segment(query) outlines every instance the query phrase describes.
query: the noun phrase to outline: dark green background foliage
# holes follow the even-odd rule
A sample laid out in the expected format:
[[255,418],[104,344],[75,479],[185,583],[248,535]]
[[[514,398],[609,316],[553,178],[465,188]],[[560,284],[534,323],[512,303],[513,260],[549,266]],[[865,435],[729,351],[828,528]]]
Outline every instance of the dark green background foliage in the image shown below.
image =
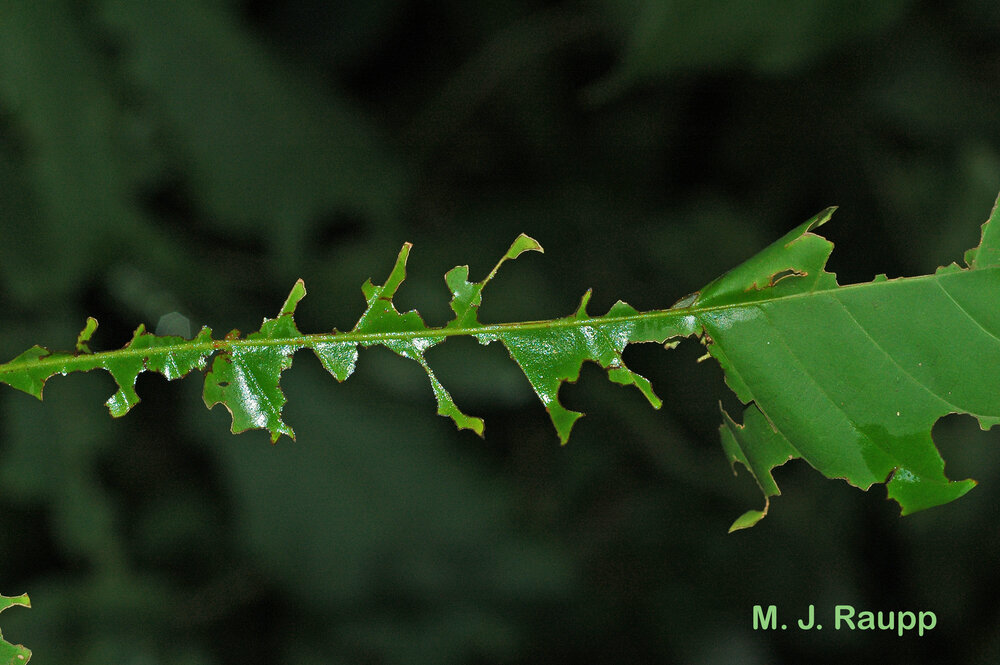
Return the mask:
[[[0,26],[0,355],[7,360],[35,343],[68,350],[88,314],[102,322],[91,348],[115,348],[172,310],[216,330],[252,331],[277,311],[298,276],[311,291],[295,315],[304,332],[351,328],[363,308],[360,283],[383,280],[402,242],[414,241],[409,278],[395,301],[438,326],[449,318],[443,272],[464,262],[480,280],[519,232],[530,233],[547,249],[504,268],[486,294],[482,321],[549,318],[573,312],[586,287],[596,288],[590,311],[601,314],[619,297],[640,309],[666,308],[825,206],[842,206],[823,233],[838,243],[830,265],[843,283],[932,271],[973,245],[1000,185],[1000,12],[998,3],[591,0],[587,2],[252,2],[187,0],[165,3],[40,1],[2,3]],[[455,338],[427,355],[464,410],[487,419],[484,441],[440,418],[420,367],[377,349],[361,355],[357,374],[340,386],[306,353],[284,378],[287,418],[299,437],[272,447],[263,431],[232,437],[226,412],[202,408],[200,381],[139,377],[141,405],[121,420],[110,419],[102,403],[114,385],[104,372],[51,380],[44,405],[10,389],[0,394],[0,593],[30,592],[34,608],[4,613],[4,635],[33,647],[38,662],[215,664],[634,662],[691,663],[994,663],[1000,660],[999,540],[1000,464],[996,433],[980,433],[971,418],[948,417],[935,428],[952,478],[977,477],[983,485],[956,503],[902,519],[879,485],[866,495],[793,462],[776,472],[785,493],[757,528],[727,536],[730,521],[761,500],[747,474],[732,478],[718,442],[718,401],[733,405],[718,368],[690,341],[668,355],[653,345],[627,349],[628,364],[651,379],[667,404],[658,412],[590,367],[562,392],[565,405],[588,412],[564,449],[525,380],[501,348]],[[860,609],[935,611],[939,627],[925,637],[839,632],[752,632],[752,605],[773,603],[790,614],[846,602]]]

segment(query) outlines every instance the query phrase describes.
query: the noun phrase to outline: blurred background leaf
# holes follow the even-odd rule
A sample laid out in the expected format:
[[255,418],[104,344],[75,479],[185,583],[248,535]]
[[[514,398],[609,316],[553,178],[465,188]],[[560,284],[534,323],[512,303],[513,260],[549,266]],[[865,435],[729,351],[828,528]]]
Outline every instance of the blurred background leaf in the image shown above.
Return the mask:
[[[361,282],[384,278],[402,241],[416,243],[398,309],[418,307],[430,325],[449,318],[443,272],[465,262],[480,280],[518,232],[535,236],[547,250],[500,273],[484,298],[483,321],[562,316],[593,286],[592,312],[602,312],[620,297],[640,309],[667,307],[829,204],[842,206],[826,234],[838,244],[830,263],[843,283],[926,272],[971,248],[1000,186],[1000,12],[990,2],[677,2],[642,0],[549,3],[502,0],[484,5],[408,0],[361,2],[210,0],[143,5],[112,0],[0,3],[0,351],[9,359],[34,343],[69,349],[87,314],[102,321],[91,348],[121,347],[140,321],[152,328],[167,314],[217,330],[255,330],[301,276],[311,291],[296,313],[301,330],[350,329],[362,309]],[[776,472],[785,491],[766,521],[748,533],[725,534],[732,519],[759,500],[748,476],[731,477],[718,442],[718,402],[731,403],[718,369],[691,343],[666,356],[655,346],[627,349],[627,363],[650,379],[667,404],[659,413],[586,366],[579,382],[562,389],[563,403],[588,414],[561,449],[544,412],[503,350],[455,339],[428,354],[461,407],[487,421],[484,441],[438,418],[422,370],[377,349],[361,355],[357,375],[338,386],[305,354],[283,380],[298,440],[272,447],[261,432],[232,437],[227,414],[202,408],[198,383],[140,377],[141,406],[119,421],[106,417],[110,378],[82,375],[50,382],[43,405],[10,390],[0,395],[0,592],[31,594],[33,610],[4,614],[5,638],[28,645],[39,662],[191,663],[830,663],[878,658],[886,663],[995,663],[1000,657],[996,523],[1000,485],[997,434],[980,432],[969,418],[947,417],[934,429],[952,477],[975,476],[982,486],[957,503],[902,519],[878,489],[866,495],[793,463]],[[921,639],[853,632],[753,632],[751,607],[773,603],[793,614],[842,602],[869,609],[936,611],[939,627]]]

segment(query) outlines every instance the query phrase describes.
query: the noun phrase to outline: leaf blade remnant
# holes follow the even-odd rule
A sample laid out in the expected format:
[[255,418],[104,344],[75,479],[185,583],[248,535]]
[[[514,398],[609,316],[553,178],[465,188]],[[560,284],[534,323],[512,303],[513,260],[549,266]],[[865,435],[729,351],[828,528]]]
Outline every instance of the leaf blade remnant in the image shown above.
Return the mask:
[[[22,645],[18,644],[12,644],[3,639],[2,633],[0,635],[0,665],[16,665],[26,663],[30,660],[31,655],[31,651]],[[16,597],[0,596],[0,612],[15,606],[20,606],[30,608],[30,599],[26,593]]]

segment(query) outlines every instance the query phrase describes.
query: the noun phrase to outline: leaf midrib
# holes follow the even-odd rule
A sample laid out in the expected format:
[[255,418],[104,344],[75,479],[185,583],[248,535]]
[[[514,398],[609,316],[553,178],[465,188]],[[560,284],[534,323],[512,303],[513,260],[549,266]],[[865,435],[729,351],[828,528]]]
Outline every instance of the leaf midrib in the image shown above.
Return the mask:
[[[555,319],[479,325],[475,327],[432,327],[421,330],[361,333],[354,331],[304,334],[295,337],[224,339],[150,347],[132,348],[125,347],[111,350],[63,355],[59,352],[20,363],[10,362],[0,365],[0,375],[36,368],[63,366],[71,367],[75,362],[102,365],[100,361],[139,357],[146,358],[184,352],[207,356],[216,352],[276,346],[289,346],[299,350],[314,347],[319,344],[355,344],[368,345],[394,340],[408,340],[457,336],[500,335],[507,332],[522,332],[591,326],[606,326],[639,321],[661,320],[744,308],[795,299],[813,297],[826,292],[868,288],[896,283],[937,279],[940,275],[934,274],[895,278],[877,282],[864,282],[743,302],[647,311],[631,315],[610,317],[606,316],[575,318],[571,315]],[[1000,270],[1000,266],[976,269],[975,272]],[[973,272],[971,268],[960,272]]]

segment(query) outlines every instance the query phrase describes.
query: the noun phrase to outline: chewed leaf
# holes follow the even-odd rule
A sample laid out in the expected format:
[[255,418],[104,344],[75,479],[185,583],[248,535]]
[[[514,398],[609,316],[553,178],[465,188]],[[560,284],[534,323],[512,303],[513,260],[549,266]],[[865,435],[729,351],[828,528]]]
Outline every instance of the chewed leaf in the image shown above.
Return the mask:
[[[577,381],[583,362],[591,360],[609,371],[609,378],[616,383],[636,386],[655,409],[663,403],[653,392],[648,380],[626,368],[621,354],[625,346],[633,340],[634,328],[630,319],[639,313],[624,302],[617,303],[604,317],[592,318],[585,312],[592,292],[588,291],[584,296],[576,313],[542,327],[499,332],[498,336],[522,370],[548,411],[562,443],[567,443],[573,423],[584,414],[564,408],[558,398],[559,387],[564,381]],[[671,329],[660,329],[654,338],[661,340],[681,333],[680,327]]]
[[218,404],[224,405],[232,414],[232,432],[239,433],[254,428],[267,429],[275,442],[282,433],[294,439],[294,431],[281,419],[281,412],[286,400],[279,386],[281,372],[291,366],[294,347],[286,346],[267,346],[259,348],[237,348],[215,356],[211,370],[206,376],[203,394],[204,403],[210,408]]
[[311,347],[325,369],[329,372],[339,381],[344,381],[354,372],[358,357],[357,342],[315,342]]
[[[222,403],[232,414],[232,432],[237,433],[254,428],[267,429],[274,443],[282,434],[294,439],[294,431],[280,418],[286,399],[280,388],[280,374],[291,366],[293,353],[304,345],[292,341],[302,337],[294,321],[295,308],[306,293],[303,281],[298,279],[276,319],[264,319],[260,331],[248,335],[244,343],[232,345],[215,356],[211,370],[206,377],[203,393],[204,402],[209,408]],[[238,331],[234,331],[226,338],[236,342],[239,336]]]
[[[790,257],[789,264],[810,277],[785,279],[768,293],[755,294],[752,303],[745,300],[751,273],[738,268],[717,281],[714,296],[698,317],[710,341],[709,352],[722,364],[728,383],[748,406],[742,428],[726,419],[721,433],[730,461],[739,461],[752,471],[767,499],[779,493],[768,471],[791,456],[801,457],[829,478],[842,478],[863,489],[887,481],[889,497],[899,502],[904,514],[950,501],[972,489],[973,480],[949,481],[944,474],[944,464],[930,437],[936,419],[953,412],[974,415],[985,429],[1000,421],[1000,377],[993,368],[1000,366],[1000,270],[997,266],[941,271],[932,275],[839,287],[825,276],[826,250]],[[773,246],[759,255],[770,255],[780,267],[781,249]],[[800,226],[805,242],[819,247]],[[984,238],[993,236],[987,227]]]
[[98,326],[97,320],[92,317],[88,317],[87,321],[83,330],[79,333],[76,346],[77,351],[83,353],[89,353],[91,352],[87,344]]
[[76,353],[53,353],[41,346],[34,346],[8,363],[7,367],[19,367],[19,371],[0,372],[0,381],[41,399],[45,382],[54,375],[100,368],[107,369],[120,388],[106,403],[112,416],[122,416],[140,400],[134,389],[138,374],[147,371],[158,371],[171,380],[183,377],[194,369],[204,369],[207,357],[214,351],[206,344],[211,338],[211,330],[205,327],[193,341],[178,337],[161,337],[145,332],[145,327],[140,325],[127,345],[112,355],[91,352],[87,344],[98,325],[96,319],[88,318],[86,325],[79,335]]
[[735,463],[739,462],[752,473],[765,497],[765,508],[761,511],[749,511],[733,523],[730,532],[752,526],[766,515],[771,497],[779,495],[780,491],[771,473],[772,469],[800,455],[783,435],[776,431],[756,406],[750,406],[744,412],[744,423],[740,425],[733,421],[729,414],[723,411],[723,422],[720,431],[723,448],[735,473]]
[[[61,354],[54,356],[48,349],[35,345],[7,363],[7,367],[16,367],[17,371],[7,371],[0,375],[0,380],[17,389],[42,399],[42,393],[46,380],[59,371],[52,368],[53,364],[51,361],[67,354]],[[41,363],[42,358],[51,362]]]
[[[406,276],[405,267],[411,245],[407,243],[402,247],[394,266],[384,285],[375,287],[369,279],[362,287],[368,306],[352,332],[363,346],[382,344],[402,357],[417,361],[426,372],[438,405],[438,414],[451,418],[460,429],[471,429],[481,436],[485,425],[481,419],[464,414],[458,408],[450,394],[439,381],[429,366],[424,356],[425,350],[445,340],[442,336],[420,334],[431,332],[416,311],[398,313],[391,299]],[[330,372],[339,377],[335,369],[343,373],[342,368],[335,367]],[[394,335],[386,333],[403,333]]]
[[[169,380],[179,379],[195,369],[204,369],[209,350],[189,346],[189,341],[181,337],[159,336],[145,332],[145,327],[140,325],[119,357],[103,365],[112,375],[119,386],[119,390],[106,403],[112,415],[117,417],[123,415],[140,401],[135,391],[135,384],[138,374],[145,371],[153,371],[161,373]],[[206,344],[211,341],[211,330],[205,326],[192,342]]]
[[833,249],[833,243],[810,232],[830,220],[836,208],[830,207],[821,212],[745,262],[716,279],[700,290],[694,306],[704,308],[719,304],[749,303],[758,300],[769,300],[784,294],[794,292],[801,293],[837,287],[835,275],[824,270],[825,264]]
[[[11,665],[25,663],[29,661],[32,654],[30,650],[19,644],[12,644],[3,639],[2,633],[0,636],[0,665]],[[20,606],[30,608],[30,601],[27,594],[14,597],[0,596],[0,612],[14,606]]]
[[989,218],[981,227],[981,241],[978,247],[969,250],[965,253],[964,260],[968,268],[975,269],[981,269],[1000,265],[1000,197],[998,197]]
[[485,324],[478,319],[484,289],[505,262],[542,247],[526,234],[518,237],[482,282],[470,282],[468,266],[455,267],[445,275],[454,316],[444,327],[429,328],[417,311],[398,312],[392,299],[404,281],[411,244],[404,244],[384,284],[364,283],[365,308],[352,331],[303,335],[293,317],[306,291],[301,279],[295,284],[276,318],[263,320],[260,330],[242,338],[237,330],[216,341],[206,327],[193,339],[151,335],[141,325],[126,346],[116,351],[92,352],[89,345],[98,323],[89,318],[72,353],[55,353],[36,345],[0,367],[0,381],[40,398],[46,381],[53,375],[103,368],[110,373],[120,388],[108,402],[112,415],[121,416],[140,400],[134,389],[138,373],[155,370],[170,380],[209,366],[202,395],[207,406],[224,405],[232,415],[232,430],[267,429],[273,441],[294,433],[281,417],[285,401],[279,382],[297,350],[310,348],[337,381],[347,380],[356,367],[359,349],[380,345],[420,365],[427,375],[438,413],[481,435],[484,421],[464,414],[431,368],[426,351],[456,335],[473,336],[483,344],[501,341],[546,409],[563,444],[582,413],[562,405],[558,392],[565,381],[577,381],[584,361],[604,367],[611,382],[634,386],[654,408],[662,404],[648,380],[626,367],[622,353],[630,343],[655,342],[670,350],[684,337],[697,337],[724,371],[726,383],[746,406],[741,424],[723,412],[722,446],[732,467],[738,462],[752,474],[764,495],[764,509],[745,512],[731,528],[747,528],[764,517],[779,489],[771,471],[792,458],[802,458],[827,477],[843,479],[862,490],[881,482],[905,514],[951,501],[972,489],[973,480],[950,481],[930,434],[937,419],[951,413],[971,414],[985,430],[1000,422],[1000,255],[1000,203],[983,226],[980,245],[965,254],[965,268],[953,263],[928,275],[841,286],[825,267],[834,245],[812,232],[831,218],[834,208],[826,209],[729,272],[664,310],[640,312],[620,300],[603,317],[588,314],[589,290],[573,314],[545,321]]
[[522,233],[518,237],[484,280],[476,283],[468,283],[469,266],[459,266],[454,268],[446,274],[445,280],[452,294],[451,308],[455,314],[455,318],[447,326],[451,328],[465,328],[479,324],[478,317],[478,309],[482,301],[482,292],[486,285],[496,274],[500,267],[505,261],[516,259],[523,253],[527,251],[545,252],[536,240]]

